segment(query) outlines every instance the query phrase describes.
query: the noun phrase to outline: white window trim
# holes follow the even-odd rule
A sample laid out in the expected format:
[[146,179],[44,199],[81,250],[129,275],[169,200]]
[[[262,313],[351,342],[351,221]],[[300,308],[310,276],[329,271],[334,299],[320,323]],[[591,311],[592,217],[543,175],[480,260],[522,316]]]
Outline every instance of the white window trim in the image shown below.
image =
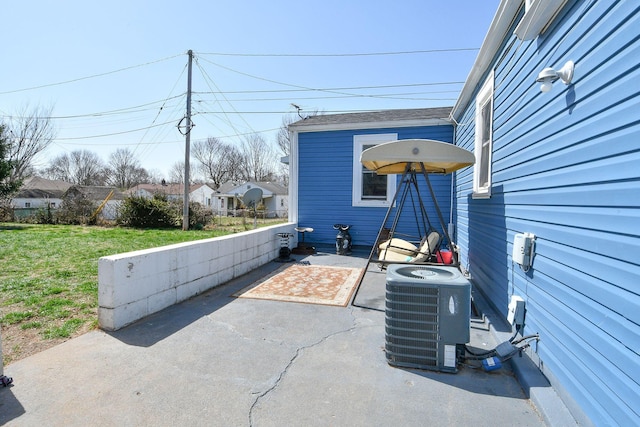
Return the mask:
[[[476,160],[474,167],[473,184],[473,198],[488,198],[491,196],[492,174],[493,131],[493,121],[494,105],[493,101],[494,89],[494,72],[492,71],[476,97],[475,106],[475,135],[474,152]],[[480,186],[480,170],[482,163],[481,157],[482,155],[482,133],[481,129],[482,123],[482,106],[487,102],[491,102],[491,114],[489,136],[489,142],[490,148],[489,153],[487,177],[487,184],[484,186]]]
[[394,196],[396,184],[396,174],[391,174],[387,175],[387,195],[386,200],[362,200],[362,165],[360,161],[362,150],[364,145],[375,145],[386,142],[394,141],[398,138],[397,133],[391,133],[387,134],[354,135],[353,140],[353,170],[352,189],[352,207],[387,207],[391,205]]

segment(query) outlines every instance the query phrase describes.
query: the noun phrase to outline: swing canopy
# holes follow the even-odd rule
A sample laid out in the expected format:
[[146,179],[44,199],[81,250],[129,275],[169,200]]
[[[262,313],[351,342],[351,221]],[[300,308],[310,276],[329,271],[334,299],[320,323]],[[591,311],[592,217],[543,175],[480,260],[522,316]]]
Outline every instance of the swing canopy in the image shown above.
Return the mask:
[[409,163],[409,169],[414,172],[422,172],[421,165],[427,173],[447,174],[471,165],[475,162],[474,154],[467,150],[449,143],[439,141],[423,139],[406,139],[379,144],[363,151],[360,159],[364,167],[380,175],[387,174],[401,174],[405,172]]

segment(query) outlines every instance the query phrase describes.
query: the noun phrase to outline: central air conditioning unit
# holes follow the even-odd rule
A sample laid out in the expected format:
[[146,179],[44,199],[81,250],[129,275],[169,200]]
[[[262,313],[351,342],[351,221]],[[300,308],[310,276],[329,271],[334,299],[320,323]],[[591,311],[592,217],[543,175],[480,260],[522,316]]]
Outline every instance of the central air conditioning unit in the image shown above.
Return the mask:
[[388,266],[386,275],[385,348],[388,363],[393,366],[452,372],[457,372],[458,357],[464,352],[464,345],[470,341],[471,285],[455,266],[405,265],[396,264]]

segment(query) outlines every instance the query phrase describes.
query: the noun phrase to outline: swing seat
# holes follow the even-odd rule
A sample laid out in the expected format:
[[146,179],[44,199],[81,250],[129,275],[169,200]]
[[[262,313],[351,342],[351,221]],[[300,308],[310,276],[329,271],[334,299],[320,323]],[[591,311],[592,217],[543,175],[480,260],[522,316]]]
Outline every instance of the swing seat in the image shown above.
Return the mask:
[[439,247],[441,239],[440,234],[436,231],[431,231],[421,242],[419,247],[403,239],[395,238],[388,240],[379,245],[379,260],[386,263],[401,262],[407,262],[411,263],[418,262],[427,262]]

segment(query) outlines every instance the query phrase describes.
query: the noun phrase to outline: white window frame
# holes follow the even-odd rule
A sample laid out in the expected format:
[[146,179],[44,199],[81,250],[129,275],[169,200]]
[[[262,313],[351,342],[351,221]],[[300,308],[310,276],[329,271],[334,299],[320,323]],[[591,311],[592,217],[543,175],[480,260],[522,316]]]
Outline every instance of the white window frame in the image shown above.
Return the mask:
[[386,175],[387,181],[386,199],[380,200],[363,199],[362,194],[362,188],[363,166],[360,161],[360,157],[364,146],[369,145],[374,145],[397,140],[398,136],[397,133],[390,133],[386,134],[353,135],[353,168],[352,191],[352,207],[387,207],[391,205],[394,196],[396,184],[396,175],[392,174]]
[[[492,174],[493,131],[493,116],[494,104],[493,100],[494,90],[494,72],[492,71],[479,92],[476,98],[475,105],[476,110],[475,117],[475,135],[474,152],[476,160],[474,165],[473,188],[473,198],[487,198],[491,196]],[[490,113],[488,135],[488,140],[483,142],[484,127],[484,121],[482,115],[483,107],[489,103]],[[487,183],[480,183],[482,164],[486,164]],[[486,162],[483,161],[483,146],[488,145],[488,158]]]

